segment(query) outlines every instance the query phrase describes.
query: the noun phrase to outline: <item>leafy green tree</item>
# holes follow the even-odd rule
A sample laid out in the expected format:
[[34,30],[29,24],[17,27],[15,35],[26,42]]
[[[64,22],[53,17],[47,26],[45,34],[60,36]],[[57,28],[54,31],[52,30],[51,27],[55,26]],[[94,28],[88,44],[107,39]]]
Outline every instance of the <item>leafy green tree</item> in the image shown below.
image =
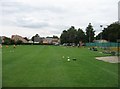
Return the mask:
[[101,32],[96,36],[96,40],[100,40],[101,39],[101,35],[104,33]]
[[75,43],[76,41],[77,35],[77,31],[74,26],[72,26],[68,29],[67,33],[68,37],[68,43]]
[[60,40],[61,44],[69,42],[67,40],[68,35],[67,37],[67,32],[68,31],[64,30],[61,35],[60,38]]
[[31,38],[31,39],[33,42],[34,44],[35,38],[35,37],[39,37],[37,38],[41,37],[37,34],[36,35]]
[[91,24],[90,22],[88,26],[86,29],[86,41],[89,42],[93,42],[95,34],[95,32],[92,25]]
[[120,24],[116,22],[111,24],[106,28],[104,28],[104,30],[96,36],[96,39],[100,39],[101,34],[102,34],[102,38],[111,42],[116,42],[118,38],[119,40],[120,38]]
[[114,23],[110,25],[105,29],[103,31],[103,38],[111,42],[116,42],[117,39],[120,39],[120,24],[118,23]]
[[12,45],[15,44],[15,41],[11,39],[10,42]]
[[79,28],[77,32],[77,43],[81,42],[79,41],[85,42],[85,38],[86,38],[85,34],[83,30]]
[[4,44],[9,45],[11,44],[11,39],[7,37],[5,37],[4,40]]
[[34,44],[34,40],[35,36],[34,35],[31,39],[33,42]]
[[26,36],[24,39],[28,41],[29,41],[29,40]]
[[36,37],[40,37],[37,33],[35,36]]
[[58,36],[53,35],[53,38],[57,38],[58,40]]
[[71,26],[68,30],[64,30],[61,35],[60,37],[61,43],[61,44],[66,43],[75,43],[77,45],[80,41],[85,42],[86,39],[84,38],[86,37],[84,31],[83,30],[79,28],[77,31],[74,26]]
[[17,44],[19,45],[23,43],[21,40],[17,40],[16,43]]

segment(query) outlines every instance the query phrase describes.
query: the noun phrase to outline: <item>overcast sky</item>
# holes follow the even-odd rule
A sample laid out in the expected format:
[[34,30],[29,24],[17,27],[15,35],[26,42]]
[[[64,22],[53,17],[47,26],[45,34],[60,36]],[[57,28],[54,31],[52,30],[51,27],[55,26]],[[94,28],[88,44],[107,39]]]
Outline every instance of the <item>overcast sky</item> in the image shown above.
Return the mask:
[[71,26],[75,26],[76,29],[80,28],[84,30],[85,32],[85,28],[89,25],[87,24],[92,23],[93,27],[96,32],[96,34],[100,32],[101,28],[100,27],[101,24],[105,27],[110,24],[116,21],[118,21],[118,1],[120,0],[0,0],[0,19],[2,19],[0,25],[0,35],[2,36],[6,36],[11,37],[11,35],[16,34],[23,36],[29,37],[29,38],[36,34],[38,34],[42,37],[57,35],[59,37],[62,32],[62,31],[67,29]]

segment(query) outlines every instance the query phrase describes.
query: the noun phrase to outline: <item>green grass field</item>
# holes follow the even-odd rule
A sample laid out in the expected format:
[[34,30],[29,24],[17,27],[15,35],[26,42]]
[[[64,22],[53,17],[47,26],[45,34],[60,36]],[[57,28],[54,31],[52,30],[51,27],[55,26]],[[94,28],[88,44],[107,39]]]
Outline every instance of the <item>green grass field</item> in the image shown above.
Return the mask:
[[[14,50],[13,46],[10,46],[6,49],[4,45],[3,47],[2,54],[3,71],[2,69],[3,75],[3,87],[117,87],[118,85],[118,64],[113,64],[101,61],[96,60],[95,57],[102,56],[108,56],[99,52],[91,51],[87,48],[77,48],[70,47],[48,46],[32,45],[26,46],[22,45],[24,46],[17,46]],[[67,60],[68,55],[70,59],[75,58],[78,60],[76,61],[71,60],[69,63]],[[65,58],[61,57],[65,56]]]

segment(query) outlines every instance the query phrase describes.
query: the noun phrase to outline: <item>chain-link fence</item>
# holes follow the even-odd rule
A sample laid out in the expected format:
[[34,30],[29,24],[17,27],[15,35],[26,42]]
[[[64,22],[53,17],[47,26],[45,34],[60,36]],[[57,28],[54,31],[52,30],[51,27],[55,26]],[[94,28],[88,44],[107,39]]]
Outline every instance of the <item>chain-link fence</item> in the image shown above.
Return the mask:
[[90,46],[90,47],[94,46],[95,48],[95,46],[100,47],[117,47],[118,45],[118,43],[110,42],[108,43],[86,43],[86,46]]
[[114,55],[119,55],[119,51],[117,50],[120,50],[119,46],[120,44],[116,42],[117,43],[111,42],[107,42],[109,43],[86,43],[86,46],[91,47],[98,47],[102,48],[104,53],[110,53]]

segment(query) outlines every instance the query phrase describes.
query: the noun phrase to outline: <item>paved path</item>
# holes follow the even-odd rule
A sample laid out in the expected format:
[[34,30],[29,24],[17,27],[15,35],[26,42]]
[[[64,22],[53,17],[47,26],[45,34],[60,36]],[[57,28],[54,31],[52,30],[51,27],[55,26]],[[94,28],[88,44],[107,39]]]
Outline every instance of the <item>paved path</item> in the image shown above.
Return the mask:
[[111,63],[120,63],[120,56],[119,58],[116,56],[108,56],[106,57],[96,57],[97,60],[100,60]]

